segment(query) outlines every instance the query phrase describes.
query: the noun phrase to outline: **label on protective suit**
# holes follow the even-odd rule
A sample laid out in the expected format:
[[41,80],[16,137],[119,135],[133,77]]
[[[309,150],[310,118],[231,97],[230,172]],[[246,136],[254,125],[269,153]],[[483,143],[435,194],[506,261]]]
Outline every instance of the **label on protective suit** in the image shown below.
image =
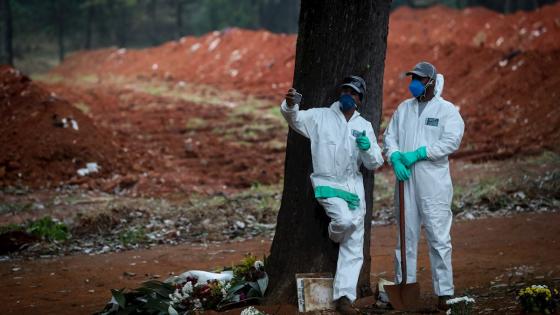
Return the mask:
[[425,124],[429,126],[433,126],[437,127],[439,123],[439,119],[437,118],[426,118],[426,122]]

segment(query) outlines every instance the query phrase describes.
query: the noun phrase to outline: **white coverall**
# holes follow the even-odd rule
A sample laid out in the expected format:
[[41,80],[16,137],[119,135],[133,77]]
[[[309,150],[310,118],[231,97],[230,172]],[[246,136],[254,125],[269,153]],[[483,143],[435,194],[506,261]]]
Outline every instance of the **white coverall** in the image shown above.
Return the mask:
[[[363,261],[365,199],[362,175],[359,168],[362,163],[367,168],[371,170],[378,168],[383,164],[383,157],[371,124],[356,111],[348,122],[340,109],[340,103],[337,101],[328,108],[315,108],[300,111],[298,103],[289,109],[285,100],[281,106],[281,112],[290,126],[300,134],[310,139],[313,168],[311,179],[313,187],[322,186],[328,186],[356,194],[360,199],[360,205],[355,210],[350,210],[346,201],[339,198],[317,199],[331,219],[328,229],[331,240],[340,244],[335,278],[333,288],[333,296],[335,300],[345,296],[353,302],[357,297],[356,290],[359,275]],[[371,147],[366,151],[362,151],[357,147],[356,138],[364,130],[371,143]]]
[[[404,182],[405,222],[407,269],[407,283],[416,282],[417,256],[417,245],[420,235],[420,224],[424,225],[428,243],[434,293],[439,296],[454,295],[454,290],[451,257],[452,248],[450,233],[452,218],[451,206],[453,191],[449,168],[448,155],[458,150],[464,131],[464,122],[455,106],[441,97],[444,79],[439,73],[436,80],[435,95],[427,104],[420,117],[418,113],[418,102],[416,98],[407,99],[398,106],[384,134],[384,151],[388,159],[396,151],[404,152],[413,151],[425,145],[427,149],[427,160],[419,161],[411,166],[411,178]],[[396,282],[401,283],[400,250],[400,243],[398,240],[395,252]],[[395,193],[396,214],[398,220],[398,188]]]

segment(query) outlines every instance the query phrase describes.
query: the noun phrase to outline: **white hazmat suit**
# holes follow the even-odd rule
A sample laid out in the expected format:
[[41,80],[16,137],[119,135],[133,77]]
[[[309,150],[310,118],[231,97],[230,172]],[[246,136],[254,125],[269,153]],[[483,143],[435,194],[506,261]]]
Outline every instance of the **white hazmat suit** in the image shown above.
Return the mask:
[[[464,131],[464,122],[455,106],[441,97],[445,78],[439,73],[436,79],[435,95],[428,103],[420,115],[418,102],[416,98],[406,100],[400,104],[393,115],[384,135],[384,151],[388,159],[395,151],[406,152],[413,151],[425,145],[428,159],[417,162],[411,166],[411,176],[404,184],[406,250],[407,264],[407,283],[416,282],[417,256],[417,246],[420,235],[420,224],[424,225],[428,242],[434,293],[439,296],[453,295],[454,291],[451,258],[452,250],[450,232],[452,220],[451,206],[453,191],[449,168],[448,155],[458,150]],[[401,283],[400,252],[400,244],[398,240],[395,255],[396,282]],[[398,212],[398,190],[397,188],[395,202]]]
[[[383,158],[371,124],[356,111],[348,122],[340,109],[340,103],[337,101],[328,108],[314,108],[307,110],[299,110],[299,104],[294,105],[291,109],[284,101],[281,105],[281,112],[290,126],[296,131],[310,140],[313,168],[313,172],[310,177],[314,188],[321,186],[328,186],[346,191],[357,195],[360,199],[359,207],[351,211],[346,201],[339,198],[317,199],[324,208],[331,221],[328,228],[330,238],[340,244],[335,278],[333,288],[333,299],[336,300],[344,296],[353,301],[357,298],[356,287],[363,260],[365,198],[362,175],[359,169],[361,164],[371,170],[378,168],[383,164]],[[356,139],[364,130],[371,143],[370,149],[364,151],[357,148]]]

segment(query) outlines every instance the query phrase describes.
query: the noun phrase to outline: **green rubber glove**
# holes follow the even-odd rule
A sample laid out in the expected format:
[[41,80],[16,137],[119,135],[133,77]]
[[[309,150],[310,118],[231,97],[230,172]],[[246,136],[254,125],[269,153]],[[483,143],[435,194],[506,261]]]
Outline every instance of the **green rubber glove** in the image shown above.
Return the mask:
[[414,151],[403,153],[401,156],[401,160],[402,162],[405,166],[410,168],[413,164],[421,160],[427,159],[427,151],[425,146],[423,146]]
[[397,151],[392,154],[390,158],[392,163],[393,168],[396,178],[400,181],[405,181],[409,179],[410,177],[410,170],[401,162],[402,154],[398,151]]
[[315,197],[319,199],[330,198],[340,198],[346,201],[348,205],[350,210],[355,210],[359,205],[360,201],[359,197],[355,194],[338,189],[328,186],[317,186],[315,189]]
[[370,141],[366,135],[365,131],[363,131],[361,135],[356,138],[356,142],[359,149],[363,151],[367,151],[371,146],[371,145]]

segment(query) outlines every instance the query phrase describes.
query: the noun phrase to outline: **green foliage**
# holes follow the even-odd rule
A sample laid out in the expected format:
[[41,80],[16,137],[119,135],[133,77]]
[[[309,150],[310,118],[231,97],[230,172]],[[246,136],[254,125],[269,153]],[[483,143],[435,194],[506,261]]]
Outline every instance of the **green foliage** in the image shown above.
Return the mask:
[[25,229],[22,225],[14,224],[6,224],[8,225],[4,225],[0,226],[0,234],[2,234],[15,231],[24,231]]
[[231,281],[210,280],[206,283],[198,283],[198,278],[171,278],[163,282],[153,280],[142,283],[140,287],[133,290],[117,289],[111,290],[113,301],[106,305],[99,315],[120,314],[186,314],[206,310],[221,310],[232,307],[248,301],[256,301],[263,297],[268,285],[268,277],[264,271],[264,265],[255,268],[256,256],[247,255],[239,265],[232,267],[239,272],[236,277]]
[[233,267],[234,278],[243,278],[250,272],[253,267],[254,269],[254,265],[257,260],[256,256],[254,256],[250,254],[248,254],[243,258],[239,264]]
[[102,311],[96,314],[102,315],[113,314],[167,314],[169,305],[169,295],[173,293],[175,288],[172,284],[152,280],[142,283],[141,287],[134,290],[116,289],[111,289],[112,295],[117,304],[108,304]]
[[[46,65],[52,66],[51,61],[71,51],[112,46],[127,47],[143,47],[157,45],[187,35],[201,35],[212,31],[236,27],[255,29],[266,28],[278,32],[296,32],[300,0],[181,0],[167,1],[147,0],[143,1],[135,0],[55,0],[51,1],[27,0],[25,1],[11,1],[14,33],[13,42],[16,66],[25,65],[31,71],[37,70],[44,71]],[[29,64],[29,59],[35,60],[40,56],[41,64]],[[3,31],[3,23],[0,23],[0,31]],[[4,47],[1,36],[0,47]]]
[[545,285],[533,285],[520,290],[517,297],[524,313],[529,313],[552,314],[555,312],[560,295],[557,289],[550,289]]
[[43,218],[35,221],[30,222],[27,226],[26,231],[31,234],[41,238],[48,241],[54,241],[52,240],[60,241],[68,239],[70,235],[68,228],[65,224],[58,222],[47,216]]
[[119,239],[123,245],[127,246],[128,245],[138,244],[145,240],[146,238],[146,234],[144,230],[144,229],[131,228],[131,229],[124,231],[119,235]]

